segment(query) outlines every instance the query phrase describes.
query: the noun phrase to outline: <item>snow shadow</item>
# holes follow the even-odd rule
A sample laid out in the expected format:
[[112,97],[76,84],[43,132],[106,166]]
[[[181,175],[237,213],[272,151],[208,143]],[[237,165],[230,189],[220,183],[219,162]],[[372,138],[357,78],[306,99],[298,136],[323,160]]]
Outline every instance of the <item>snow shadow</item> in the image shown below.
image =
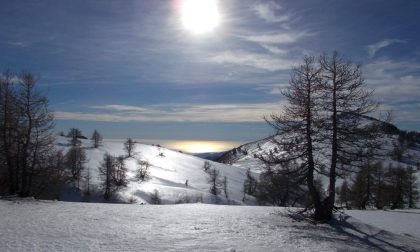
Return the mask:
[[331,220],[328,224],[337,232],[342,235],[350,237],[354,241],[368,246],[373,249],[377,251],[395,251],[412,252],[417,251],[416,248],[409,247],[406,245],[396,242],[397,238],[396,237],[397,235],[374,227],[366,224],[354,222],[349,221],[350,216],[346,215],[341,215],[339,220],[335,219]]
[[277,212],[276,215],[285,216],[289,217],[293,221],[290,225],[292,228],[290,232],[291,236],[295,239],[308,239],[320,242],[325,242],[335,244],[342,244],[336,250],[341,251],[394,251],[411,252],[420,251],[420,241],[410,237],[403,236],[386,231],[364,223],[359,222],[350,216],[342,214],[338,215],[332,220],[326,223],[321,223],[313,221],[309,216],[302,214],[298,211]]

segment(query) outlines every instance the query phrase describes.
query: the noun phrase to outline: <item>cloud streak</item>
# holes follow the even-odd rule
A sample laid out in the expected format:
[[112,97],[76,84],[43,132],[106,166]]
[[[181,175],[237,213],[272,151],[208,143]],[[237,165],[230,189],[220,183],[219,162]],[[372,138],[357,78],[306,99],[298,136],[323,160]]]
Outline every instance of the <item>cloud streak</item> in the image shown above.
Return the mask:
[[377,42],[377,43],[366,46],[367,52],[368,50],[369,57],[374,57],[378,51],[394,44],[400,43],[404,43],[406,42],[405,40],[397,39],[384,39],[384,40]]
[[242,66],[251,67],[257,69],[271,72],[275,71],[284,70],[289,70],[295,62],[294,60],[284,59],[277,57],[272,56],[268,54],[256,53],[240,50],[232,51],[230,50],[221,52],[209,58],[209,62],[212,62],[220,64],[229,64],[238,66]]
[[370,87],[375,89],[375,94],[383,105],[383,108],[393,111],[396,122],[408,121],[420,123],[419,103],[420,97],[420,78],[419,74],[420,68],[420,64],[413,61],[397,61],[389,59],[382,59],[370,63],[365,66],[366,78],[366,82]]
[[278,112],[281,107],[281,103],[248,103],[246,104],[220,104],[200,105],[178,104],[172,104],[158,105],[142,107],[112,104],[99,106],[90,107],[102,111],[92,112],[79,112],[55,111],[55,117],[59,120],[80,120],[84,121],[121,122],[261,122],[264,115],[268,115],[274,112]]
[[278,15],[278,13],[282,8],[281,6],[274,2],[269,2],[265,3],[261,3],[255,4],[253,7],[254,12],[255,10],[256,15],[267,22],[272,23],[276,23],[288,21],[291,17],[288,15]]
[[271,45],[276,44],[289,44],[297,42],[300,38],[310,35],[306,32],[283,32],[281,33],[267,33],[255,35],[243,35],[237,36],[240,38],[246,41],[258,43],[263,44],[267,44]]

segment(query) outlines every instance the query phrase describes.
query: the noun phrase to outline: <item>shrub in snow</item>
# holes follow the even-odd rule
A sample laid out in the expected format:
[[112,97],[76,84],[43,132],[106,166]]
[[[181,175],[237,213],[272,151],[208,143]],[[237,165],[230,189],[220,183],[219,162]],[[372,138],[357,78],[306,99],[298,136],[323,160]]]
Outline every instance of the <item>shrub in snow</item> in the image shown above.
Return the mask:
[[201,204],[203,201],[203,195],[202,194],[198,194],[197,196],[196,194],[195,201],[196,203],[200,202]]
[[157,146],[158,150],[158,156],[161,157],[165,157],[165,156],[163,152],[163,151],[160,146]]
[[134,196],[134,192],[131,192],[130,199],[129,197],[128,203],[133,204],[137,203],[137,200]]
[[203,169],[206,173],[210,170],[211,166],[211,165],[209,161],[205,161],[203,167]]
[[149,173],[150,163],[147,161],[142,160],[138,160],[137,162],[136,179],[140,181],[144,181],[148,179],[149,179],[150,175]]
[[190,203],[192,202],[192,200],[189,195],[185,194],[180,194],[182,195],[179,195],[175,202],[175,204],[179,204]]
[[150,204],[158,205],[162,203],[161,201],[161,197],[158,190],[156,188],[150,195]]

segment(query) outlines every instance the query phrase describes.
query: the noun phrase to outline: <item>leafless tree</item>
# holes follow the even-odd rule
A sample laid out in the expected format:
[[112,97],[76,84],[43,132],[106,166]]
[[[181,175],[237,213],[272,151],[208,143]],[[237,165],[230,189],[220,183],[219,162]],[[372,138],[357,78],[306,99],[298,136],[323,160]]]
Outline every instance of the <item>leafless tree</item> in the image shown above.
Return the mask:
[[250,195],[255,196],[256,191],[257,187],[257,180],[251,173],[251,171],[249,167],[246,172],[246,176],[244,182],[243,189],[244,187],[244,194],[246,194]]
[[221,192],[222,183],[220,179],[220,175],[219,170],[218,170],[214,168],[210,168],[208,172],[209,178],[208,177],[208,182],[210,185],[209,193],[210,192],[213,196],[214,194],[215,202],[216,204],[218,200],[218,196]]
[[101,144],[103,139],[102,135],[95,129],[92,135],[91,140],[94,148],[98,148]]
[[[301,65],[297,67],[293,68],[290,81],[290,86],[282,92],[289,103],[284,106],[282,114],[273,114],[269,117],[265,118],[269,125],[273,127],[276,131],[275,135],[272,139],[273,143],[281,150],[287,150],[287,152],[277,155],[272,152],[263,154],[260,158],[268,165],[275,165],[279,167],[294,160],[298,162],[299,168],[288,172],[288,173],[296,178],[298,182],[305,181],[309,191],[314,210],[314,218],[317,220],[323,220],[327,218],[325,214],[320,193],[316,186],[315,179],[315,172],[321,172],[322,165],[317,160],[316,156],[318,149],[320,130],[322,123],[322,117],[319,112],[321,108],[320,103],[320,90],[321,68],[317,65],[315,57],[309,56],[305,56]],[[285,172],[280,169],[279,172]]]
[[[2,189],[7,193],[14,194],[19,191],[19,171],[14,159],[17,154],[17,133],[19,113],[18,110],[18,106],[16,102],[16,84],[12,81],[17,75],[6,69],[0,76],[0,99],[1,105],[0,109],[1,115],[0,121],[1,137],[1,166],[0,166],[2,178]],[[4,188],[8,186],[8,189]]]
[[158,190],[156,188],[150,195],[150,203],[156,205],[158,205],[162,203],[161,198],[161,197]]
[[[278,137],[272,137],[274,144],[287,153],[279,154],[272,152],[262,155],[262,160],[269,164],[282,164],[295,159],[301,168],[291,171],[294,177],[301,179],[307,184],[313,207],[315,220],[331,220],[335,199],[335,184],[337,175],[343,175],[337,172],[342,167],[347,168],[355,162],[362,163],[362,156],[360,150],[365,150],[375,144],[375,132],[377,128],[377,124],[362,125],[362,119],[364,115],[375,110],[378,104],[372,100],[372,91],[366,91],[360,66],[345,60],[335,52],[331,56],[324,54],[317,59],[312,56],[306,56],[300,66],[293,68],[289,88],[282,92],[289,104],[284,107],[282,115],[273,115],[265,120],[275,129]],[[326,196],[317,189],[314,178],[317,174],[328,176],[329,182]]]
[[32,195],[39,189],[34,186],[38,186],[43,179],[40,175],[47,176],[48,166],[47,160],[58,154],[53,147],[53,136],[52,131],[53,125],[53,114],[48,107],[48,100],[45,95],[36,88],[37,78],[32,74],[28,72],[23,72],[19,75],[6,71],[0,77],[0,126],[1,134],[0,145],[1,149],[0,158],[0,162],[6,167],[5,172],[9,189],[7,193],[13,194],[16,193],[23,197]]
[[206,160],[207,161],[204,161],[203,169],[206,173],[210,170],[211,166],[210,162]]
[[70,148],[68,152],[66,153],[65,158],[65,164],[70,173],[71,179],[74,183],[74,185],[78,188],[80,188],[80,181],[82,173],[82,172],[85,168],[85,163],[86,165],[87,159],[86,154],[84,150],[80,145],[76,145],[76,146]]
[[115,168],[115,162],[114,157],[107,153],[107,154],[104,155],[104,159],[103,160],[98,168],[100,177],[101,177],[102,181],[102,187],[104,198],[105,200],[109,200],[115,190],[113,183],[113,176]]
[[406,184],[407,188],[408,207],[411,208],[416,208],[416,201],[417,203],[420,197],[416,182],[417,181],[417,177],[416,177],[414,168],[411,166],[410,165],[407,169],[407,180]]
[[341,205],[342,208],[344,204],[345,209],[346,208],[349,208],[350,196],[350,189],[347,181],[345,180],[344,180],[340,188],[336,189],[337,194],[338,196],[338,200]]
[[124,161],[124,157],[120,156],[119,157],[115,157],[107,153],[106,153],[102,162],[98,168],[99,172],[102,182],[102,188],[104,195],[104,200],[109,200],[113,194],[122,188],[127,186],[128,181],[126,177],[126,173],[127,169],[126,169]]
[[133,138],[127,138],[127,139],[124,143],[124,148],[127,154],[127,157],[133,157],[134,153],[135,146],[135,142],[131,139]]
[[90,196],[91,191],[90,188],[91,176],[90,167],[87,167],[86,175],[85,177],[86,189],[85,194],[88,196]]
[[116,186],[119,187],[123,186],[127,186],[128,180],[126,175],[127,171],[127,169],[125,165],[125,158],[122,156],[118,156],[115,160],[115,171],[113,175],[113,179]]
[[81,130],[77,128],[71,128],[68,133],[67,136],[69,139],[70,137],[69,142],[71,146],[81,145],[81,142],[80,138],[83,137],[82,134]]
[[143,181],[147,180],[150,176],[149,171],[150,167],[150,163],[147,161],[142,160],[138,160],[137,162],[137,166],[136,177],[139,181]]
[[320,82],[322,91],[322,108],[325,118],[324,129],[326,143],[330,146],[330,157],[329,178],[328,195],[324,201],[325,205],[325,219],[331,219],[335,200],[335,185],[338,166],[341,163],[348,164],[360,156],[358,152],[353,152],[352,149],[357,149],[357,146],[364,145],[366,140],[372,138],[370,133],[375,133],[375,129],[369,129],[362,125],[362,116],[373,111],[377,108],[378,104],[372,99],[373,91],[366,90],[364,81],[362,75],[361,66],[344,59],[336,51],[330,56],[326,54],[320,56],[319,63],[321,67],[321,76],[322,78]]
[[224,179],[222,181],[222,187],[224,194],[227,200],[228,199],[229,199],[228,191],[227,184],[228,186],[228,181],[226,176],[224,176]]
[[257,200],[261,203],[267,203],[279,206],[295,206],[297,203],[301,206],[306,206],[307,202],[306,201],[308,192],[305,189],[305,185],[300,177],[293,176],[294,170],[299,168],[298,163],[293,162],[282,164],[281,168],[273,168],[270,166],[265,167],[260,175],[256,192]]

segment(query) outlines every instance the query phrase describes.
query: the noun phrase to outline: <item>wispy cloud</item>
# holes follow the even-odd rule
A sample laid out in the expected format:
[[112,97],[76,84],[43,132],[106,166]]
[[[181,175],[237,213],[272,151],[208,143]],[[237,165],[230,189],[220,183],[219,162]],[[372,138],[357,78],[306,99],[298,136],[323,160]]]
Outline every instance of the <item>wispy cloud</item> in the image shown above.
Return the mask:
[[260,90],[265,92],[265,93],[277,96],[282,95],[282,90],[288,86],[289,79],[287,78],[291,77],[287,74],[284,74],[283,76],[279,78],[280,82],[271,84],[263,84],[256,87],[255,90]]
[[134,106],[123,105],[115,104],[107,104],[109,105],[91,106],[91,108],[98,109],[102,109],[120,111],[124,111],[147,112],[151,110],[149,109],[144,107]]
[[268,51],[274,54],[286,54],[287,50],[280,48],[276,46],[268,45],[260,45]]
[[14,42],[9,42],[10,45],[17,47],[28,47],[29,45],[29,43],[28,42],[20,41],[12,41]]
[[253,35],[245,35],[237,36],[244,40],[263,44],[289,44],[297,42],[299,39],[305,36],[311,35],[306,32],[285,32],[287,31],[279,33],[278,32],[274,33],[268,33]]
[[282,8],[280,5],[274,2],[269,2],[265,3],[258,3],[253,6],[253,10],[254,10],[257,16],[266,21],[271,23],[275,23],[287,21],[290,19],[290,16],[286,14],[280,15],[279,12]]
[[399,43],[403,43],[407,42],[405,40],[397,39],[385,39],[379,42],[366,46],[367,52],[368,50],[369,57],[374,57],[376,53],[380,50],[393,44]]
[[142,122],[258,122],[262,121],[263,116],[274,112],[278,112],[281,107],[280,103],[248,103],[246,104],[215,104],[205,105],[183,104],[170,104],[141,107],[111,104],[113,105],[94,106],[91,108],[96,108],[102,110],[97,112],[79,112],[55,111],[55,117],[59,120],[81,120],[86,121],[125,122],[133,121]]
[[284,59],[266,54],[257,53],[249,52],[241,50],[236,51],[223,51],[208,59],[211,63],[212,62],[223,64],[229,64],[241,66],[245,66],[267,71],[273,71],[286,70],[290,69],[295,62],[294,60]]
[[403,61],[397,61],[389,59],[382,59],[370,63],[365,66],[366,82],[370,87],[375,89],[375,94],[379,99],[383,105],[383,107],[394,111],[395,121],[415,121],[420,123],[420,113],[418,112],[420,96],[420,77],[419,73],[420,69],[420,64],[411,60]]

